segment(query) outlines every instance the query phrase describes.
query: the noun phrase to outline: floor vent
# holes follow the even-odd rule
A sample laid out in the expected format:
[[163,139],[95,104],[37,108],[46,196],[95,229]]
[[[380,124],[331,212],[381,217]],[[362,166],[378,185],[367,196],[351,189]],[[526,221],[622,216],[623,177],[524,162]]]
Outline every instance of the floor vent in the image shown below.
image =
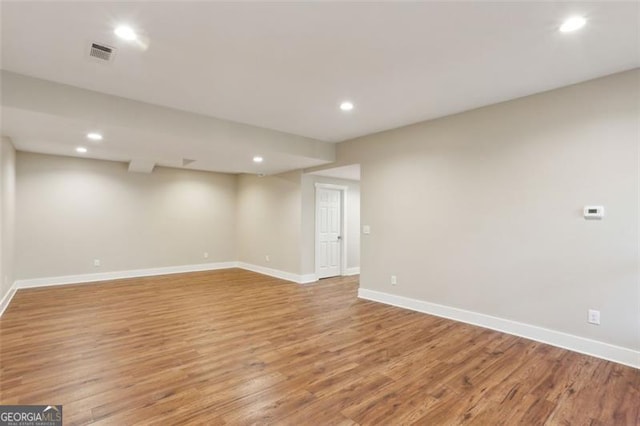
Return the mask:
[[112,60],[115,49],[111,47],[96,43],[92,43],[90,48],[89,55],[91,57],[99,60],[108,62]]

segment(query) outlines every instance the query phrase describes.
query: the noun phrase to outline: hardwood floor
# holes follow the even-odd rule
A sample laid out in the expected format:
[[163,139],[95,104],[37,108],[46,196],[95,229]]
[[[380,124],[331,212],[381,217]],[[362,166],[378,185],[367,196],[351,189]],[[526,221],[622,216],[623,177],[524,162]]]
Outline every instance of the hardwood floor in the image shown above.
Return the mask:
[[509,335],[377,303],[357,299],[357,277],[326,280],[314,285],[300,286],[239,269],[224,270],[19,291],[0,321],[0,403],[5,404],[63,404],[65,424],[213,424],[352,425],[356,424],[487,425],[640,425],[640,371]]

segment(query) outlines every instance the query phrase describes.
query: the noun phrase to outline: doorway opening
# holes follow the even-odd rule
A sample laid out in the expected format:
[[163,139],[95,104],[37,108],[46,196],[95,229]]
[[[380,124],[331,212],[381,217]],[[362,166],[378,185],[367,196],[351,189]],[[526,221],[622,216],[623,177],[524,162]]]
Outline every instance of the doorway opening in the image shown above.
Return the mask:
[[314,235],[314,274],[317,279],[339,276],[356,275],[360,273],[360,164],[351,165],[311,172],[309,178],[314,184]]

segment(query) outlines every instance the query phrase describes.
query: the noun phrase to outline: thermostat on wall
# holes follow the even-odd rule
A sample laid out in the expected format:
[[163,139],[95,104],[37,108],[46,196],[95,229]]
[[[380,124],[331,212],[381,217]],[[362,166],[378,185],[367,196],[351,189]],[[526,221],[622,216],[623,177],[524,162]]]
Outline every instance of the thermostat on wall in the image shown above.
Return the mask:
[[584,209],[584,218],[587,219],[595,219],[599,220],[603,218],[604,216],[604,207],[602,206],[585,206]]

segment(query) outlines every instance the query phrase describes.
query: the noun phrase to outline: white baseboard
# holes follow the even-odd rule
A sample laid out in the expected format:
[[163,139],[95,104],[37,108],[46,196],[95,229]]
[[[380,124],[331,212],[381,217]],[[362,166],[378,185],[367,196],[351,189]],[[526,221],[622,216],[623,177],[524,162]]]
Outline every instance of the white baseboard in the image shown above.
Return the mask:
[[532,325],[465,310],[372,290],[360,288],[358,292],[358,297],[364,299],[378,302],[450,319],[514,335],[580,353],[611,361],[640,369],[640,352],[630,349]]
[[315,273],[300,275],[298,280],[297,283],[302,284],[307,284],[314,283],[318,281],[318,277]]
[[354,267],[350,268],[346,268],[345,272],[344,272],[343,276],[351,276],[360,274],[360,267]]
[[216,263],[207,263],[191,265],[174,266],[133,270],[74,275],[18,280],[15,284],[17,289],[84,283],[96,282],[109,280],[171,274],[213,270],[237,267],[237,262],[220,262]]
[[7,292],[2,298],[0,301],[0,316],[1,316],[9,305],[14,296],[16,292],[18,287],[17,288],[16,282],[14,282]]
[[301,275],[279,270],[257,265],[247,263],[243,262],[238,262],[236,267],[254,272],[293,282],[300,284],[306,284],[311,283],[317,281],[317,278],[315,274],[309,274]]
[[71,275],[19,280],[14,283],[16,289],[25,288],[31,288],[61,285],[96,282],[119,279],[171,274],[213,270],[233,268],[239,268],[290,281],[301,284],[311,283],[317,281],[316,274],[310,274],[300,275],[288,272],[242,262],[233,262],[205,263],[201,264],[154,268],[86,274]]

